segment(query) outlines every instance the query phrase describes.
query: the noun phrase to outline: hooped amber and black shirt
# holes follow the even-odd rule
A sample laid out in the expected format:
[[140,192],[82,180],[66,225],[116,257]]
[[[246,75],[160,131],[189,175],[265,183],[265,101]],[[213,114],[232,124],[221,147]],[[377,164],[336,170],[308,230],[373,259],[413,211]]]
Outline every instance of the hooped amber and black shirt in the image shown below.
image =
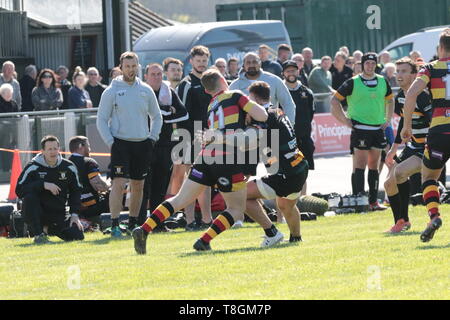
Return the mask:
[[432,105],[432,118],[429,131],[429,134],[450,134],[450,57],[437,60],[423,66],[417,77],[426,83],[431,93]]

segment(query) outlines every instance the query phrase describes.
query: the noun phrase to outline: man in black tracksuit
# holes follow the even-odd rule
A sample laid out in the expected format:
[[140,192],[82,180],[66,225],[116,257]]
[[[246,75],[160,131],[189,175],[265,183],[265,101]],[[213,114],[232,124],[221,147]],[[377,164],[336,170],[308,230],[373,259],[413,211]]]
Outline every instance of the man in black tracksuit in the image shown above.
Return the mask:
[[[42,153],[38,155],[29,163],[26,166],[19,177],[16,189],[16,193],[23,201],[23,206],[22,213],[26,222],[30,228],[34,237],[34,243],[44,243],[48,242],[47,235],[55,235],[65,241],[84,240],[83,228],[79,220],[78,215],[81,204],[81,186],[78,177],[78,173],[74,164],[68,160],[64,159],[59,153],[59,142],[57,138],[53,136],[46,136],[41,140]],[[70,213],[66,213],[66,206],[67,198],[70,209]]]

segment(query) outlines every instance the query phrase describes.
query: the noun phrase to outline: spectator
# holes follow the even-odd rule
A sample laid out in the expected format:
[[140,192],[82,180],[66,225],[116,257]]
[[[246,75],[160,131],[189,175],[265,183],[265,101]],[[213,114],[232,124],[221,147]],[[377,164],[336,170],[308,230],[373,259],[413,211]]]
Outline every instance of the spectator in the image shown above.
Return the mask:
[[268,72],[277,76],[280,78],[282,77],[282,68],[280,64],[278,62],[270,60],[271,51],[270,47],[264,44],[263,44],[259,46],[258,52],[259,58],[261,62],[261,68],[266,72]]
[[20,110],[21,110],[22,100],[20,86],[19,82],[16,80],[14,75],[15,73],[15,66],[13,62],[11,61],[6,61],[5,63],[4,61],[2,68],[2,72],[0,75],[0,85],[7,83],[11,84],[13,88],[13,99],[16,103],[19,109]]
[[286,61],[290,59],[292,54],[292,50],[290,46],[287,44],[280,44],[277,49],[277,62],[281,65]]
[[[53,136],[46,136],[41,141],[41,153],[36,156],[24,169],[19,177],[16,189],[16,193],[23,201],[23,207],[22,214],[34,237],[34,243],[41,244],[49,242],[48,235],[55,235],[65,241],[84,240],[83,228],[79,220],[78,214],[81,206],[81,187],[78,176],[78,172],[74,164],[60,155],[60,144],[58,139]],[[66,204],[67,200],[70,207],[70,214],[66,214]]]
[[307,47],[302,50],[302,54],[304,58],[304,70],[308,78],[311,72],[316,66],[313,62],[313,51],[311,48]]
[[353,71],[353,67],[355,63],[355,58],[353,56],[349,56],[351,57],[348,57],[345,63],[345,65],[352,69]]
[[335,91],[336,90],[348,79],[353,77],[353,70],[349,67],[345,65],[345,63],[347,59],[347,57],[345,53],[341,51],[340,51],[335,54],[335,56],[334,61],[332,67],[331,65],[330,71],[332,75],[332,87]]
[[347,46],[343,46],[339,48],[339,51],[343,52],[347,57],[351,55],[350,54],[349,50]]
[[353,56],[355,60],[355,64],[357,62],[361,62],[363,54],[360,50],[355,50],[357,51],[354,51],[352,56]]
[[296,62],[297,66],[298,66],[299,74],[298,80],[305,86],[308,87],[308,77],[305,72],[303,68],[304,66],[304,58],[302,54],[298,53],[292,56],[292,60]]
[[[313,92],[297,80],[299,73],[298,65],[293,61],[288,60],[283,65],[283,73],[285,85],[287,86],[294,102],[296,106],[296,119],[294,127],[298,147],[305,157],[308,162],[310,170],[314,170],[314,160],[313,155],[315,148],[314,143],[311,137],[312,126],[311,123],[315,114]],[[306,194],[307,190],[306,181],[302,190],[302,195]]]
[[87,79],[85,74],[80,67],[77,67],[73,76],[73,85],[70,89],[68,93],[69,105],[69,109],[88,108],[92,108],[93,106],[89,94],[85,89],[86,83],[87,83]]
[[183,67],[184,65],[181,60],[169,57],[170,58],[166,58],[163,62],[163,65],[164,73],[167,79],[170,82],[170,86],[173,90],[177,87],[181,80],[183,75]]
[[69,160],[74,163],[78,171],[80,182],[82,186],[80,217],[90,220],[101,215],[99,214],[110,212],[109,207],[109,184],[101,177],[98,163],[92,158],[90,158],[90,146],[88,138],[83,136],[75,136],[70,139],[69,143],[69,147],[71,154]]
[[217,58],[214,64],[216,68],[220,71],[223,76],[225,77],[227,72],[227,63],[225,59],[223,58]]
[[139,224],[143,224],[146,220],[147,206],[148,199],[150,201],[150,210],[153,212],[159,204],[163,202],[169,183],[173,164],[171,156],[172,148],[174,144],[171,139],[173,131],[173,126],[180,122],[188,119],[187,111],[174,89],[169,87],[167,83],[163,81],[162,75],[163,73],[163,67],[158,64],[152,64],[147,66],[144,74],[146,82],[153,90],[158,100],[160,110],[163,117],[163,123],[159,139],[155,145],[150,165],[149,175],[146,178],[144,188],[143,202],[141,208],[140,219]]
[[383,51],[380,55],[379,59],[379,63],[380,63],[382,68],[384,68],[384,67],[387,63],[391,62],[391,57],[389,52],[387,51]]
[[409,53],[409,55],[410,59],[414,62],[416,62],[418,58],[421,58],[422,56],[420,51],[414,50]]
[[8,83],[5,83],[0,86],[0,113],[7,113],[18,112],[19,110],[17,104],[13,99],[13,95],[14,91],[12,86]]
[[72,87],[72,83],[71,82],[67,80],[67,78],[69,74],[69,69],[65,66],[62,65],[57,68],[55,72],[58,77],[58,81],[59,87],[61,90],[63,97],[63,103],[61,107],[61,109],[68,109],[69,107],[69,100],[68,93],[71,87]]
[[120,67],[113,67],[115,68],[111,69],[109,76],[110,80],[110,82],[115,79],[119,76],[123,75],[122,71],[121,71]]
[[32,92],[32,100],[35,111],[52,110],[56,110],[62,106],[63,100],[63,96],[61,90],[58,88],[56,88],[56,75],[52,70],[48,69],[42,69],[37,78],[36,86]]
[[228,71],[227,75],[226,80],[232,81],[238,78],[239,76],[239,61],[237,58],[233,57],[231,57],[228,61],[227,68],[228,66]]
[[[308,79],[310,88],[315,94],[322,93],[329,93],[333,92],[332,85],[332,75],[330,71],[332,63],[331,57],[327,56],[322,57],[320,66],[315,67],[311,72]],[[328,97],[322,97],[320,98],[316,98],[315,105],[316,112],[319,113],[329,112]]]
[[19,80],[21,90],[22,98],[22,105],[21,112],[32,111],[34,109],[32,101],[32,97],[31,97],[33,89],[36,85],[37,70],[35,65],[30,65],[25,68],[24,72],[24,76]]
[[99,79],[99,72],[97,68],[93,67],[90,67],[87,72],[88,78],[88,82],[86,86],[85,85],[85,90],[89,93],[89,97],[91,98],[93,108],[98,108],[101,96],[103,92],[106,88],[108,86],[102,85]]
[[383,75],[388,82],[391,87],[391,88],[396,87],[398,87],[398,84],[396,78],[396,68],[395,64],[391,63],[387,63],[384,67],[383,71],[382,71],[381,75]]
[[361,61],[357,61],[359,62],[355,62],[353,69],[353,76],[354,76],[358,75],[362,73],[362,65]]
[[268,83],[271,89],[271,101],[274,108],[281,107],[293,125],[295,124],[295,105],[289,92],[289,91],[281,79],[268,72],[261,70],[261,61],[259,57],[256,53],[250,52],[244,56],[243,66],[244,72],[239,75],[241,76],[230,85],[230,90],[240,90],[247,94],[249,93],[248,89],[251,84],[256,81],[263,81]]

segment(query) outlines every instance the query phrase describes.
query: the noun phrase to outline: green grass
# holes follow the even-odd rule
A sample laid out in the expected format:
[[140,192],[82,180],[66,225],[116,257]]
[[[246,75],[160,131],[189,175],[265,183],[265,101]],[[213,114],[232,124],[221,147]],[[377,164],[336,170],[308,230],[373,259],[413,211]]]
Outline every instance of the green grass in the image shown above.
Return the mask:
[[[420,243],[419,236],[428,219],[422,207],[413,208],[411,213],[412,229],[404,234],[393,236],[382,234],[392,223],[391,212],[345,215],[326,218],[322,217],[315,221],[302,222],[302,234],[305,241],[298,245],[283,244],[275,248],[258,249],[263,231],[253,224],[247,224],[245,228],[224,232],[212,242],[213,252],[195,253],[191,246],[201,233],[180,232],[150,235],[148,242],[148,255],[142,256],[135,255],[131,238],[113,240],[99,233],[87,234],[85,242],[65,243],[56,238],[51,238],[52,244],[39,246],[31,245],[31,239],[0,239],[0,299],[222,299],[422,299],[450,299],[450,235],[447,223],[450,206],[442,206],[443,226],[430,243]],[[80,288],[70,288],[71,277],[78,268],[80,272]],[[282,232],[288,237],[287,225],[278,225]]]

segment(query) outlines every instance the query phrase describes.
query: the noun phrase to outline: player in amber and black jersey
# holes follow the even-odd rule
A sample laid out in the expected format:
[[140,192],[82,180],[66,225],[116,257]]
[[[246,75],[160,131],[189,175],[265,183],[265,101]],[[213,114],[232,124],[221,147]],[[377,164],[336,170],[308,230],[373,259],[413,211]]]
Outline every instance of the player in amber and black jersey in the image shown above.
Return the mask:
[[420,71],[416,79],[408,91],[405,102],[404,113],[404,126],[402,130],[401,135],[404,140],[409,140],[413,135],[413,114],[418,97],[424,89],[428,88],[431,92],[432,106],[432,118],[425,148],[422,167],[423,197],[425,203],[430,217],[430,222],[422,233],[420,238],[424,242],[428,242],[433,238],[435,231],[441,227],[442,223],[439,210],[439,186],[437,181],[440,175],[442,170],[450,156],[450,28],[446,28],[442,33],[440,37],[438,50],[439,60],[434,61],[424,66]]
[[418,70],[417,65],[408,58],[404,58],[396,62],[397,73],[396,78],[401,88],[395,99],[395,111],[401,118],[395,142],[386,156],[386,163],[391,169],[384,185],[394,217],[394,225],[387,231],[390,233],[398,233],[411,228],[408,215],[408,210],[410,191],[410,182],[409,177],[421,171],[422,158],[431,117],[431,104],[430,95],[426,89],[418,96],[412,122],[413,135],[410,141],[406,142],[406,147],[399,156],[396,155],[398,148],[402,142],[400,135],[404,123],[403,113],[405,98],[405,93],[409,88],[417,75]]
[[[210,250],[210,241],[222,232],[228,229],[233,225],[235,220],[241,217],[245,209],[246,191],[245,179],[242,166],[234,163],[221,162],[228,159],[226,152],[236,153],[235,144],[225,149],[225,143],[234,142],[233,136],[236,129],[245,129],[245,119],[247,114],[256,121],[267,121],[267,112],[263,107],[249,100],[249,98],[239,91],[230,91],[226,80],[218,70],[206,70],[202,77],[202,83],[208,93],[213,97],[208,108],[208,129],[205,133],[206,144],[202,151],[195,161],[188,178],[184,183],[177,195],[158,206],[144,224],[133,231],[135,251],[139,254],[146,254],[146,240],[148,233],[175,212],[189,204],[202,192],[207,188],[217,184],[228,208],[214,220],[211,226],[194,245],[194,249],[199,251]],[[234,154],[230,156],[234,161]],[[215,145],[215,149],[210,147]]]

